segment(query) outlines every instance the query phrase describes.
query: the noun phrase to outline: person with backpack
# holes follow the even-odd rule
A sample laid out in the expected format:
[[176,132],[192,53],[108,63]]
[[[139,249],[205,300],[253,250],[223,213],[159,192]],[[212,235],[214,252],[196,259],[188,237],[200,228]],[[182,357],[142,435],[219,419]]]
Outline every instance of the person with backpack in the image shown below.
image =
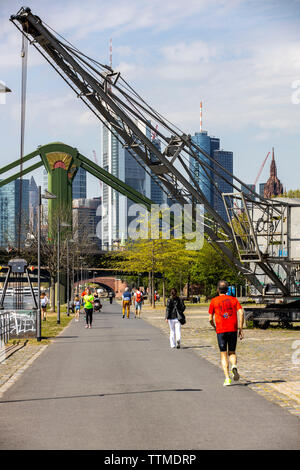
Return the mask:
[[125,314],[125,310],[127,310],[127,317],[129,320],[130,314],[130,308],[132,297],[131,293],[128,287],[126,287],[124,292],[122,296],[122,317],[124,320]]
[[140,289],[141,288],[137,288],[134,294],[135,308],[135,318],[140,318],[140,316],[143,300],[143,295]]
[[183,313],[186,307],[183,301],[177,294],[177,291],[174,287],[171,291],[171,295],[167,302],[165,320],[169,324],[170,332],[170,345],[172,349],[180,349],[181,337],[181,325],[185,323],[185,317]]

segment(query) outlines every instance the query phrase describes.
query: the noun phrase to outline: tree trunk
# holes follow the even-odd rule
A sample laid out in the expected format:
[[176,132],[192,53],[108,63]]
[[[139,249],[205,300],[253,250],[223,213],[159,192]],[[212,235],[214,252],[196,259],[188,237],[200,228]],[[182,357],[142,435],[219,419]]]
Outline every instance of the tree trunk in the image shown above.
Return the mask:
[[150,304],[151,306],[152,304],[152,284],[151,271],[149,271],[148,282],[148,296]]
[[190,300],[190,275],[188,276],[187,289],[187,299]]
[[154,272],[152,269],[152,281],[151,279],[152,283],[151,281],[152,289],[151,289],[152,291],[152,305],[154,309],[155,307],[155,292],[154,277]]
[[166,306],[166,297],[165,293],[166,295],[165,290],[165,278],[163,275],[163,305]]
[[50,311],[53,312],[55,311],[55,279],[53,278],[51,278],[50,291],[50,305],[51,303]]

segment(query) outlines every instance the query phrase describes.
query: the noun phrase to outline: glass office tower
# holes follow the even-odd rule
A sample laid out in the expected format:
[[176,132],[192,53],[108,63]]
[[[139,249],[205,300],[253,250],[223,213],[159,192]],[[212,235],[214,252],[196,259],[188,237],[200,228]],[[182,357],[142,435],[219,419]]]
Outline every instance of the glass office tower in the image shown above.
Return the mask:
[[[225,171],[221,169],[215,163],[215,168],[220,176],[216,175],[214,176],[214,180],[217,186],[218,190],[215,187],[214,192],[214,208],[218,213],[224,220],[228,221],[227,215],[223,200],[219,192],[224,193],[233,193],[233,188],[232,186],[233,180],[232,176],[229,176]],[[233,174],[233,153],[229,151],[219,150],[214,150],[214,161],[220,164],[226,170]],[[222,177],[223,176],[228,181],[225,181]]]
[[[151,194],[151,180],[150,175],[144,170],[143,163],[138,156],[134,158],[128,150],[124,148],[114,135],[110,131],[107,127],[103,125],[102,144],[102,167],[121,180],[144,195],[150,198]],[[128,212],[133,202],[107,185],[103,183],[102,196],[102,211],[103,215],[102,222],[102,242],[104,246],[111,246],[114,242],[127,239],[128,226],[132,218],[128,216]],[[150,138],[150,130],[141,123],[137,122],[137,124],[144,133]]]
[[[19,216],[21,217],[20,236],[21,246],[23,246],[29,229],[29,180],[24,179],[22,180],[18,179],[0,188],[0,246],[6,248],[9,246],[16,247],[18,243],[19,225]],[[20,197],[21,187],[22,189],[22,197],[20,202]]]
[[[203,161],[205,165],[203,168],[194,158],[190,158],[189,166],[195,178],[198,183],[201,190],[209,203],[213,206],[214,202],[214,194],[213,185],[212,181],[214,177],[211,169],[209,168],[213,168],[213,162],[207,157],[200,152],[197,152],[199,159]],[[199,132],[196,132],[194,136],[191,137],[192,141],[203,150],[212,157],[213,157],[215,150],[219,149],[220,141],[218,138],[208,136],[207,131],[203,131]]]
[[72,187],[72,198],[75,199],[86,199],[87,195],[87,176],[86,171],[82,168],[80,167],[77,172],[73,180]]

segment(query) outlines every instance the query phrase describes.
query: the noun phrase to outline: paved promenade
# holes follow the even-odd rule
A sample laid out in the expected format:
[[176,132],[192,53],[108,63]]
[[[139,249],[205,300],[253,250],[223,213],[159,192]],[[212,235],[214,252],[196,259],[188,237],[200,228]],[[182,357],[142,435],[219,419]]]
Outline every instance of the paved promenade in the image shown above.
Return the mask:
[[300,449],[300,423],[299,419],[251,390],[247,384],[238,384],[227,388],[223,388],[223,374],[220,369],[196,354],[193,348],[170,350],[167,336],[161,331],[142,319],[122,319],[119,304],[110,306],[105,302],[105,312],[96,316],[92,330],[85,329],[82,315],[79,323],[72,322],[54,342],[44,349],[40,355],[0,397],[0,449],[7,449],[233,449]]
[[[289,411],[300,418],[300,355],[295,349],[300,347],[300,325],[293,329],[271,328],[266,330],[258,329],[248,329],[244,330],[245,337],[243,341],[239,341],[237,346],[239,371],[241,375],[241,382],[262,395],[267,399]],[[208,323],[208,307],[200,307],[195,305],[186,309],[187,323],[182,330],[182,342],[184,348],[191,349],[199,356],[204,358],[216,366],[221,368],[219,350],[217,344],[215,332]],[[156,310],[144,308],[143,318],[169,335],[169,326],[163,321],[164,315],[164,309],[159,305]]]

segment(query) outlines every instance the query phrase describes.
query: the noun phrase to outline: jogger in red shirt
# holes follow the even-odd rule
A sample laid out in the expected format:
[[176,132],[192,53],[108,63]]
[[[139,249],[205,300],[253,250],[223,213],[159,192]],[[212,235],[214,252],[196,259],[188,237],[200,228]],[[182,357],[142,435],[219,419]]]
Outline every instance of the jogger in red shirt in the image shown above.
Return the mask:
[[[240,339],[243,339],[243,333],[244,313],[242,308],[237,299],[234,297],[226,295],[228,288],[228,283],[225,281],[219,281],[218,286],[218,296],[212,299],[209,309],[209,321],[216,331],[217,335],[218,343],[221,355],[221,362],[225,376],[224,386],[232,384],[229,374],[229,360],[231,364],[231,371],[235,380],[239,380],[239,375],[237,369],[237,361],[236,350],[237,336],[239,335]],[[239,317],[239,326],[238,323],[238,315]]]

